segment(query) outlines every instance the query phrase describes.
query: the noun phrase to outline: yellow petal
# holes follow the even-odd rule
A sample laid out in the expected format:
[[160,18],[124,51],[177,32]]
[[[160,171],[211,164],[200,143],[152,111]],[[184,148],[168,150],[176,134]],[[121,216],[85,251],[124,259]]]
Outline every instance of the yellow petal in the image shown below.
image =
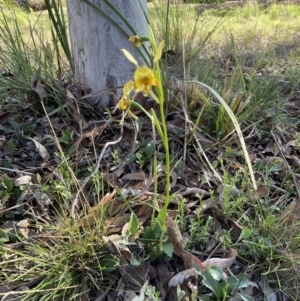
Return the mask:
[[155,77],[153,70],[146,66],[138,67],[134,74],[134,80],[135,80],[134,84],[134,88],[136,92],[140,92],[143,91],[144,96],[148,96],[152,86],[159,86],[159,82]]
[[124,85],[123,90],[123,94],[127,96],[128,96],[133,89],[134,87],[134,83],[133,81],[129,81]]
[[140,82],[135,82],[135,84],[134,88],[136,93],[141,92],[145,90],[145,85]]
[[139,67],[135,72],[134,75],[134,79],[137,80],[141,79],[142,78],[146,78],[150,80],[155,77],[153,70],[146,66],[141,66],[143,67]]
[[159,87],[160,86],[160,82],[155,78],[152,78],[151,81],[151,85],[154,86]]
[[161,41],[158,46],[156,52],[154,59],[154,64],[161,58],[164,45],[164,41]]
[[138,67],[138,63],[129,52],[125,49],[121,49],[121,50],[129,61],[130,61]]

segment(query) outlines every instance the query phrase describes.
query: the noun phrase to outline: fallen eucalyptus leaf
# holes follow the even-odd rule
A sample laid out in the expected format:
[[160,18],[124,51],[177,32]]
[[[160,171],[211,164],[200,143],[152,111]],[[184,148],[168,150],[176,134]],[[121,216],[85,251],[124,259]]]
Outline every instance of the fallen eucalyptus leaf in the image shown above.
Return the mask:
[[29,137],[23,136],[26,138],[34,142],[35,146],[39,153],[41,157],[45,160],[51,159],[50,158],[50,156],[46,148],[39,142]]

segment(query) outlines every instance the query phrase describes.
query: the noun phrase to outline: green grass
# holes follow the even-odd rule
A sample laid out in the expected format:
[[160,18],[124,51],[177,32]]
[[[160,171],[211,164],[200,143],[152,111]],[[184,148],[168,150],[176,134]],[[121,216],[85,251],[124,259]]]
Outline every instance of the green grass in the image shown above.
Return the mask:
[[[111,115],[88,135],[81,137],[78,117],[100,121],[100,117],[87,106],[79,102],[75,108],[71,100],[67,100],[64,84],[71,88],[75,88],[61,76],[57,76],[58,61],[65,60],[62,53],[57,61],[57,39],[52,40],[47,13],[26,12],[18,9],[14,12],[4,6],[0,21],[0,48],[5,51],[0,62],[0,68],[14,77],[0,77],[1,134],[5,139],[1,146],[7,152],[1,164],[0,185],[1,210],[0,237],[1,250],[0,281],[12,286],[13,292],[21,285],[27,290],[14,292],[24,300],[93,300],[111,286],[111,292],[119,289],[118,282],[122,275],[126,289],[133,287],[139,291],[147,279],[139,281],[138,275],[147,273],[148,268],[167,263],[170,272],[176,273],[182,268],[178,242],[166,224],[165,210],[176,220],[181,233],[185,234],[184,249],[211,257],[224,257],[229,249],[238,249],[237,262],[252,275],[259,275],[261,282],[299,301],[299,245],[298,188],[299,124],[297,112],[287,109],[292,100],[297,106],[299,86],[299,47],[300,5],[275,3],[264,7],[255,2],[250,2],[242,7],[233,9],[208,9],[204,12],[198,5],[172,6],[167,16],[166,6],[161,7],[156,3],[150,6],[149,16],[156,41],[166,40],[167,50],[174,50],[177,56],[175,62],[164,60],[161,69],[173,77],[164,88],[169,96],[161,112],[143,123],[143,127],[125,118],[123,143],[111,142],[121,135],[119,119]],[[205,83],[218,93],[231,109],[243,133],[258,188],[254,191],[248,167],[231,119],[215,93],[209,93],[197,81]],[[154,165],[153,181],[148,189],[151,194],[138,197],[130,196],[130,191],[144,187],[144,180],[126,181],[122,176],[141,171],[149,178]],[[37,70],[49,98],[42,104],[39,97],[33,90],[31,81]],[[176,183],[166,201],[165,150],[170,148],[170,161],[171,183],[176,177]],[[45,163],[40,158],[42,149],[37,150],[30,137],[36,140],[51,153],[51,161]],[[145,294],[158,301],[159,290],[152,277]],[[292,152],[283,160],[277,146],[291,141]],[[26,165],[37,161],[35,170],[24,171],[32,178],[21,177]],[[118,171],[126,158],[126,169],[114,179],[111,170]],[[99,154],[109,144],[98,169],[94,171]],[[187,188],[202,188],[195,193],[181,195]],[[204,294],[210,292],[200,280],[197,284]],[[155,144],[153,138],[151,119],[158,132]],[[132,147],[131,138],[136,127],[139,131]],[[128,158],[124,149],[133,147],[134,151]],[[182,80],[195,80],[185,87]],[[229,295],[223,291],[219,293],[228,301]],[[162,131],[160,118],[167,122]],[[29,223],[29,227],[19,225],[20,221]],[[115,233],[113,242],[106,238]],[[117,189],[113,183],[122,183]],[[133,271],[123,267],[134,266]]]

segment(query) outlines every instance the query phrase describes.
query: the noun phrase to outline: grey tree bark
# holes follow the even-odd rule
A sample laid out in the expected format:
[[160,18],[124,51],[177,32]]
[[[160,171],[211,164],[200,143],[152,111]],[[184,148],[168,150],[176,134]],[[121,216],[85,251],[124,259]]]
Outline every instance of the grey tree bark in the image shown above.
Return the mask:
[[[123,86],[126,81],[131,80],[136,67],[124,56],[120,49],[125,48],[135,57],[140,64],[144,64],[138,52],[125,35],[119,32],[116,28],[89,6],[82,1],[78,0],[67,0],[67,7],[68,11],[70,35],[74,65],[75,80],[81,84],[92,89],[92,94],[98,95],[87,99],[99,111],[103,111],[105,108],[116,104],[123,89],[117,89],[116,87]],[[135,30],[139,36],[147,36],[147,21],[144,15],[143,10],[147,13],[147,0],[109,0],[123,15]],[[103,10],[111,17],[130,35],[132,35],[126,26],[104,2],[103,0],[89,0],[95,5]],[[111,93],[99,93],[100,90],[110,89]],[[140,2],[144,8],[141,7]]]

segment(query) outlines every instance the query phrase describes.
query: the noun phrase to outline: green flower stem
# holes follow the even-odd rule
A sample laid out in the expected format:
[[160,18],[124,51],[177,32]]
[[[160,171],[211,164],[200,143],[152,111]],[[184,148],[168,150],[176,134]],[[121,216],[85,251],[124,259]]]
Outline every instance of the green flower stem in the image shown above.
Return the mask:
[[[160,249],[162,253],[162,246],[165,235],[166,227],[166,223],[167,209],[170,202],[170,164],[169,145],[167,127],[165,119],[163,93],[161,93],[159,100],[160,112],[161,124],[155,112],[152,108],[150,114],[138,103],[132,100],[131,106],[135,107],[144,112],[149,119],[153,122],[162,140],[163,145],[165,150],[166,157],[165,162],[166,186],[165,195],[165,199],[163,209],[159,212],[158,219],[161,225]],[[153,175],[156,176],[158,175]]]
[[170,202],[170,164],[169,145],[167,127],[165,118],[164,109],[164,104],[163,100],[160,100],[160,112],[163,131],[164,134],[162,138],[163,143],[165,151],[166,158],[165,159],[165,169],[166,179],[165,200],[163,210],[158,214],[159,218],[161,221],[161,226],[162,228],[160,240],[160,247],[162,251],[162,246],[165,234],[166,229],[166,225],[167,209]]
[[[161,72],[158,61],[153,65],[155,77],[159,80],[160,86],[155,88],[156,90],[159,102],[161,125],[159,122],[154,110],[152,108],[151,113],[154,119],[154,122],[157,129],[162,140],[165,151],[166,158],[165,159],[166,188],[165,193],[165,199],[163,208],[158,215],[158,219],[161,225],[160,249],[162,253],[162,246],[165,235],[166,227],[167,208],[170,202],[170,163],[169,144],[167,127],[165,117],[165,112],[164,103],[165,103]],[[155,54],[157,49],[154,35],[150,26],[149,26],[148,30],[149,34],[149,38],[152,49]]]
[[142,106],[138,103],[134,101],[131,101],[131,106],[132,106],[142,111],[144,112],[142,113],[146,113],[145,114],[152,122],[154,121],[152,116],[142,107],[144,106]]

